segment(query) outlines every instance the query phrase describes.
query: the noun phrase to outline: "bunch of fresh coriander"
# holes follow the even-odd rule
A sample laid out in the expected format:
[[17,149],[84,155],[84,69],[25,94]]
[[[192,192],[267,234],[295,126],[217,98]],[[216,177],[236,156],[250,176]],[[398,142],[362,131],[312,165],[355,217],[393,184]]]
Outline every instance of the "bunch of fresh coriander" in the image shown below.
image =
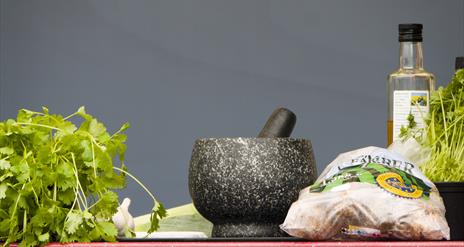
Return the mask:
[[[130,126],[126,123],[115,133],[110,135],[103,124],[86,112],[83,106],[78,111],[66,117],[51,113],[44,107],[42,113],[23,109],[19,111],[16,120],[11,119],[0,123],[0,241],[7,245],[14,242],[20,242],[20,246],[35,246],[53,242],[71,242],[116,241],[117,230],[111,218],[116,212],[119,205],[118,196],[113,190],[124,188],[126,184],[126,175],[131,177],[145,189],[153,200],[154,205],[152,211],[150,232],[155,231],[161,218],[165,216],[165,209],[142,184],[125,169],[124,162],[125,144],[126,136],[123,132]],[[115,167],[113,163],[116,156],[120,159],[121,167]],[[70,119],[80,117],[78,128]]]
[[409,116],[409,126],[402,129],[402,134],[403,138],[414,137],[420,143],[424,150],[430,151],[430,157],[425,163],[420,164],[420,168],[428,178],[435,182],[464,182],[464,68],[456,72],[451,82],[445,87],[441,87],[436,91],[431,94],[429,114],[425,118],[425,128],[421,129],[417,128],[413,117]]

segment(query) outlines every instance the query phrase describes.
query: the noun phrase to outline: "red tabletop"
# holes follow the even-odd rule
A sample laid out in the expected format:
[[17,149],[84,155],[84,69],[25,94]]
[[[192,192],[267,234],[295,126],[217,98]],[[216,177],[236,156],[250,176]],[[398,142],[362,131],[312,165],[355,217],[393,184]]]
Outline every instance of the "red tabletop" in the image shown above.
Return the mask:
[[263,247],[267,246],[272,247],[353,247],[357,246],[362,247],[420,247],[456,247],[454,246],[464,247],[464,241],[441,241],[419,242],[413,242],[400,241],[396,242],[118,242],[110,243],[106,242],[90,243],[76,243],[66,244],[52,243],[46,246],[51,247],[127,247],[198,247],[202,246],[207,247]]

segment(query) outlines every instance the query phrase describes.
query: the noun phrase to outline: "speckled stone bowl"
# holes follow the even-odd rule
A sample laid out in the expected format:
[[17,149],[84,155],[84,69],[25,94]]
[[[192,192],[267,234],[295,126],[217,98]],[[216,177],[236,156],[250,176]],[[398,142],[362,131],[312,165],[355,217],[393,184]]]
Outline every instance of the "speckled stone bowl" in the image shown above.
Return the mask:
[[209,138],[205,139],[199,139],[195,142],[189,168],[189,188],[191,197],[196,208],[203,216],[214,224],[212,237],[279,237],[285,235],[278,227],[283,222],[291,203],[297,199],[299,191],[315,181],[316,169],[313,151],[310,140],[287,138]]

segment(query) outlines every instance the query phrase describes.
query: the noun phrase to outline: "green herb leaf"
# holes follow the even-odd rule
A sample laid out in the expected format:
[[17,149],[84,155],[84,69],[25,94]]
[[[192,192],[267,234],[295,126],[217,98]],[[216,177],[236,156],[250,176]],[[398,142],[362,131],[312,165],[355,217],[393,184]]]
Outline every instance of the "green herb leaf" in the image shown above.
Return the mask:
[[42,234],[37,237],[40,242],[48,242],[50,236],[49,233],[45,233],[43,234]]
[[0,170],[2,170],[9,169],[11,166],[10,162],[6,160],[2,159],[0,161]]
[[[18,241],[20,246],[33,246],[42,245],[52,241],[68,242],[115,241],[117,231],[110,217],[118,210],[118,195],[111,189],[120,189],[126,185],[126,174],[141,183],[129,173],[124,165],[124,158],[126,137],[124,132],[130,125],[125,124],[111,136],[104,125],[91,115],[82,107],[66,117],[56,114],[50,114],[48,108],[42,107],[42,113],[25,109],[19,110],[16,120],[10,119],[0,123],[0,239],[7,245]],[[157,229],[159,219],[165,215],[164,208],[158,206],[152,211],[155,216],[152,229]],[[74,117],[79,117],[81,123],[78,127],[69,120]],[[119,156],[122,169],[114,166],[114,158]],[[153,199],[154,203],[157,203],[152,194],[142,186]]]
[[74,234],[81,225],[83,222],[82,212],[73,210],[74,211],[69,212],[66,220],[64,223],[64,230],[70,234]]
[[14,153],[14,149],[13,149],[9,147],[1,147],[0,150],[0,154],[9,155],[10,155]]
[[0,186],[0,200],[6,198],[6,192],[8,188],[8,185],[5,183],[1,183]]

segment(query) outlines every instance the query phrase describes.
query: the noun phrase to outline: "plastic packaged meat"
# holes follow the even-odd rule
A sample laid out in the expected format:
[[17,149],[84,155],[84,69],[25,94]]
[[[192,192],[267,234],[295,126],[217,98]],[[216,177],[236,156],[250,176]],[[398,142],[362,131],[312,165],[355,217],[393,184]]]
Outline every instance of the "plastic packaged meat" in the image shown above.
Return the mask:
[[416,166],[398,154],[382,148],[368,147],[339,155],[333,162],[328,165],[314,184],[302,190],[297,201],[293,203],[281,228],[290,235],[313,240],[325,240],[332,239],[336,240],[359,239],[375,240],[384,239],[417,240],[436,240],[449,239],[450,231],[445,218],[445,210],[443,202],[434,184],[422,174]]

